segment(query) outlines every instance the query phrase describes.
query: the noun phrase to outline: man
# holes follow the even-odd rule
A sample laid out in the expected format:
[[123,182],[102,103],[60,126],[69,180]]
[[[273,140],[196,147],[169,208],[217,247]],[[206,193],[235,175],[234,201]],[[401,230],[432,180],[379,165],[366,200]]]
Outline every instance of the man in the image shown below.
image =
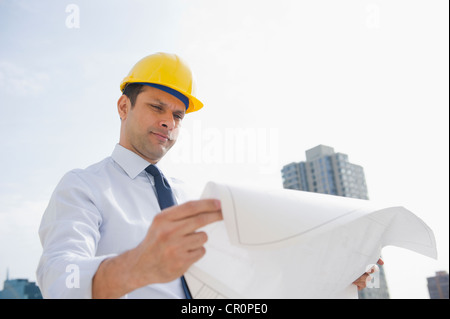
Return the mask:
[[[183,61],[174,55],[159,53],[145,58],[136,64],[120,86],[124,93],[118,100],[118,110],[121,120],[120,140],[111,157],[84,170],[75,170],[66,174],[56,188],[43,217],[39,232],[43,247],[43,252],[37,272],[38,282],[44,297],[69,298],[115,298],[126,296],[136,298],[186,298],[180,278],[190,265],[203,256],[206,234],[197,229],[222,218],[219,202],[214,200],[192,201],[166,209],[162,214],[153,187],[154,177],[145,170],[151,164],[156,164],[176,142],[181,122],[185,114],[200,109],[202,105],[193,94],[193,82],[190,70]],[[178,183],[172,182],[174,195],[180,203],[186,200]]]
[[[204,245],[208,237],[199,228],[222,219],[220,202],[212,199],[187,201],[179,181],[161,179],[164,187],[173,190],[173,200],[179,204],[166,208],[161,206],[158,187],[159,169],[155,166],[177,140],[180,126],[185,114],[201,109],[204,105],[194,96],[194,85],[190,69],[177,55],[158,53],[144,58],[135,65],[121,84],[123,95],[119,98],[117,106],[121,121],[120,138],[111,156],[83,170],[74,170],[66,174],[57,186],[42,219],[39,231],[43,250],[37,271],[37,279],[44,298],[185,298],[190,296],[182,274],[205,254]],[[365,286],[365,274],[354,283],[360,287]]]

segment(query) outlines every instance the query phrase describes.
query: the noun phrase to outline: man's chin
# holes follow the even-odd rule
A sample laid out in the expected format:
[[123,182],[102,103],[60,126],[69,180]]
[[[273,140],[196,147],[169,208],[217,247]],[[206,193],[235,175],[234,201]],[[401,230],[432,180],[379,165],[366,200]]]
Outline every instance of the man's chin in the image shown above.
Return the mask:
[[146,154],[146,158],[147,157],[153,161],[158,162],[166,155],[170,148],[167,148],[163,147],[158,150],[153,149],[152,151],[148,152],[147,151],[148,157]]

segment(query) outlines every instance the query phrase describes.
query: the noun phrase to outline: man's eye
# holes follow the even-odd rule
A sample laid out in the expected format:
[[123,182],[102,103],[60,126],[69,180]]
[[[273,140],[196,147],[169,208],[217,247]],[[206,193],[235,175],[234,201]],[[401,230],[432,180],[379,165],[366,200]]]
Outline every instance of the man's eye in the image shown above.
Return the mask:
[[163,109],[159,106],[157,105],[151,105],[152,107],[153,108],[160,111],[161,110]]

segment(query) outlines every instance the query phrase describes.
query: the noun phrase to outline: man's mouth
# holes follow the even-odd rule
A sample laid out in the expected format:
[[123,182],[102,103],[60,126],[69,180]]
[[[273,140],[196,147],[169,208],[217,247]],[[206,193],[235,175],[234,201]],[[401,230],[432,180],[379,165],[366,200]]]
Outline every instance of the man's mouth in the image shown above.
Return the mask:
[[170,135],[169,137],[168,135],[161,133],[156,132],[152,132],[150,133],[154,134],[157,138],[158,139],[162,141],[171,141]]

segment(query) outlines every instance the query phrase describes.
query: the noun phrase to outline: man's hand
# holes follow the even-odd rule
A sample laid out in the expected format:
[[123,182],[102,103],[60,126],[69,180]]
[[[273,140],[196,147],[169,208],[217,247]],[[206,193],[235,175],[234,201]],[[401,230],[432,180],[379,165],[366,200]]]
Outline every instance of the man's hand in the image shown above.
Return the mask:
[[[376,266],[372,267],[366,272],[356,280],[352,283],[357,286],[358,290],[362,290],[362,289],[366,288],[367,282],[367,281],[371,279],[370,274],[371,274],[377,271]],[[384,264],[383,260],[380,258],[377,263],[377,264],[382,265]]]
[[220,201],[212,199],[205,199],[188,202],[177,206],[169,207],[156,215],[143,241],[135,248],[115,257],[106,260],[101,263],[93,279],[93,286],[92,290],[94,298],[118,298],[133,290],[150,284],[169,282],[178,278],[194,263],[204,256],[206,250],[203,246],[207,240],[207,236],[205,232],[198,231],[198,229],[212,223],[223,219]]
[[203,246],[207,240],[207,236],[205,232],[197,232],[198,229],[209,224],[223,219],[219,200],[199,200],[190,202],[177,206],[173,206],[164,210],[154,218],[153,222],[145,238],[140,245],[136,248],[139,253],[139,257],[133,271],[142,286],[152,283],[159,283],[172,281],[179,277],[195,262],[205,255],[205,249]]

